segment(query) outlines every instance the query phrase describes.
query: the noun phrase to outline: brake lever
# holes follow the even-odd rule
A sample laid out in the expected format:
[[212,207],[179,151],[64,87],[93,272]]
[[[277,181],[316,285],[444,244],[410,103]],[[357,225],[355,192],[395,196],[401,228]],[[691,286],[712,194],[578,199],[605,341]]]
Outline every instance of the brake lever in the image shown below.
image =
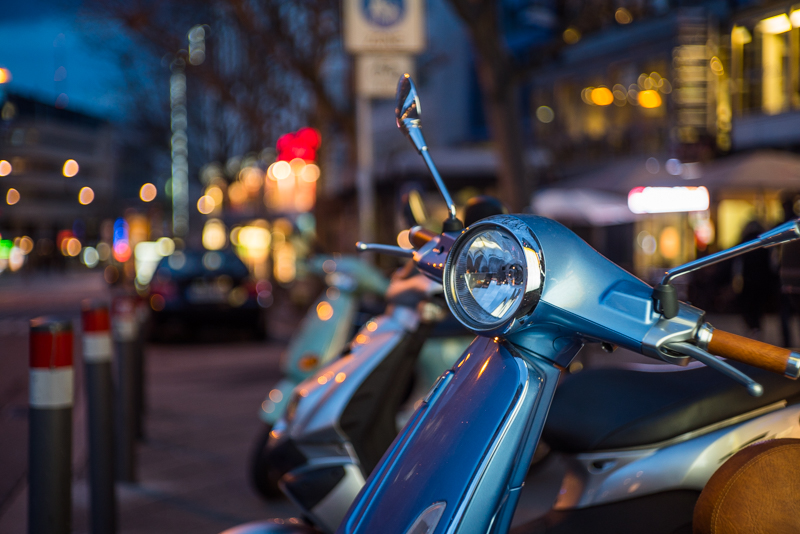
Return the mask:
[[686,342],[676,342],[663,345],[664,347],[693,358],[718,371],[746,387],[748,392],[751,396],[758,397],[763,394],[763,386],[755,381],[747,375],[720,359],[693,344]]
[[364,243],[360,241],[356,243],[356,247],[359,252],[375,252],[400,257],[411,258],[414,254],[414,249],[405,249],[398,246],[369,243]]

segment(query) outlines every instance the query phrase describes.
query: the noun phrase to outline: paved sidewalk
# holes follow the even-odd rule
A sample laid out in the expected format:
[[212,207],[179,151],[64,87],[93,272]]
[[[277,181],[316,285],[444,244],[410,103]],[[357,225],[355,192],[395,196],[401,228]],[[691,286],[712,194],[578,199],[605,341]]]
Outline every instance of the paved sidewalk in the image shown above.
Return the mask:
[[[119,533],[215,533],[240,523],[270,517],[292,517],[296,510],[286,501],[269,506],[254,495],[247,482],[247,460],[251,445],[259,429],[257,410],[270,386],[279,379],[278,363],[282,345],[250,343],[194,346],[149,346],[147,350],[148,410],[146,417],[146,440],[138,448],[139,483],[118,485]],[[84,458],[78,458],[73,487],[73,533],[88,533],[88,493]],[[0,515],[0,534],[26,532],[27,514],[27,491],[23,486]],[[82,422],[76,417],[75,434],[86,432]],[[76,411],[84,406],[76,404]]]
[[[240,523],[271,517],[291,517],[298,512],[286,500],[269,506],[254,495],[247,480],[247,463],[251,445],[260,428],[256,412],[267,391],[280,377],[278,364],[283,345],[258,343],[257,344],[151,345],[147,347],[148,409],[146,416],[146,440],[139,447],[139,483],[118,486],[119,533],[216,533]],[[88,533],[88,488],[86,484],[85,409],[82,386],[79,382],[74,415],[75,466],[73,492],[73,533]],[[0,534],[16,534],[26,532],[27,512],[26,485],[23,480],[0,510]],[[585,363],[589,366],[618,365],[623,362],[653,361],[621,350],[611,355],[596,350],[586,354]],[[744,334],[740,318],[734,316],[709,317],[714,325]],[[780,343],[777,317],[773,316],[766,321],[762,340]],[[529,514],[540,513],[541,504],[528,499],[523,507]],[[21,431],[18,439],[28,439]],[[81,368],[76,357],[76,370]]]

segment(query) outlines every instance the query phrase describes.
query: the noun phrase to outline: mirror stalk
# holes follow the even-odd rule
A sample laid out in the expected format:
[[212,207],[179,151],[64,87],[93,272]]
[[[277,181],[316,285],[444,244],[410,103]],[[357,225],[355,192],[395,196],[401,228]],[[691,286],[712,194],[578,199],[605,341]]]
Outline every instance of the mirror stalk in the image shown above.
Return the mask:
[[443,231],[447,232],[460,231],[463,227],[463,223],[456,218],[456,207],[428,151],[427,145],[421,130],[420,115],[420,105],[417,91],[413,82],[407,73],[400,77],[397,90],[396,121],[397,126],[410,140],[422,157],[438,188],[443,197],[448,209],[448,216],[443,225]]
[[[447,205],[450,220],[456,220],[456,207],[448,191],[445,186],[441,177],[437,169],[434,164],[426,146],[425,145],[420,152],[435,182]],[[463,223],[460,228],[459,229],[463,228]]]

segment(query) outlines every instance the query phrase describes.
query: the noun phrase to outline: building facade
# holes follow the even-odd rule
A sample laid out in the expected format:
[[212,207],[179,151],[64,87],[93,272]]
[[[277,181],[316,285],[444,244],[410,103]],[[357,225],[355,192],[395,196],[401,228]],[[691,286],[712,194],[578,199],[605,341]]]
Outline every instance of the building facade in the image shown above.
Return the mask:
[[113,216],[114,177],[117,170],[113,138],[113,128],[105,121],[15,95],[9,95],[1,107],[0,137],[0,231],[3,240],[15,241],[27,236],[34,245],[26,263],[64,266],[65,257],[74,256],[75,243],[67,254],[65,240],[74,238],[82,244],[100,241],[101,224],[104,219]]

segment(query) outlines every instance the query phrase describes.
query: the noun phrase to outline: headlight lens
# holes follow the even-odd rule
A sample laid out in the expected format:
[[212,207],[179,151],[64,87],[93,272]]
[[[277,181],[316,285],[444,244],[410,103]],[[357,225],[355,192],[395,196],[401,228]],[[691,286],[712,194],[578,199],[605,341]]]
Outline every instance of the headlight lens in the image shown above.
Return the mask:
[[450,279],[447,284],[451,299],[456,304],[454,311],[468,326],[478,331],[489,331],[509,323],[523,306],[532,302],[531,293],[536,293],[534,304],[538,299],[538,290],[541,284],[542,276],[537,253],[531,248],[522,244],[519,239],[503,228],[491,225],[475,229],[457,249],[447,274]]

